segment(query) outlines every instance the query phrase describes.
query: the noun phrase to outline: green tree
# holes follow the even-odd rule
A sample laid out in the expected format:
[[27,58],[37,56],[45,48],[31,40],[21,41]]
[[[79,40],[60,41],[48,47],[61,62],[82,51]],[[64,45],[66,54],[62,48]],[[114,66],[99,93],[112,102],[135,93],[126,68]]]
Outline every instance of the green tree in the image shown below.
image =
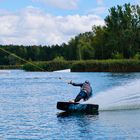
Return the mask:
[[112,7],[109,11],[110,14],[105,18],[105,21],[108,32],[108,40],[110,45],[115,47],[113,48],[120,53],[122,53],[124,58],[129,58],[133,57],[136,52],[139,45],[137,45],[139,44],[135,41],[139,39],[137,39],[137,34],[139,34],[140,12],[139,14],[140,8],[137,4],[137,6],[132,5],[132,7],[130,4],[126,4],[123,6]]

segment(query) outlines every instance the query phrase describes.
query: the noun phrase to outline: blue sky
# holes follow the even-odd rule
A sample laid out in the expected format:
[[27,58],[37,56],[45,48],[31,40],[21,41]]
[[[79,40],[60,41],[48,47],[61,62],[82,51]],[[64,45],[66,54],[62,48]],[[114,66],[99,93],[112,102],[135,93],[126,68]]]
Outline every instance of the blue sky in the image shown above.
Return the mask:
[[[106,11],[111,7],[114,6],[119,5],[123,5],[124,3],[139,4],[140,4],[140,1],[138,0],[0,0],[0,9],[8,10],[9,11],[13,12],[18,11],[27,7],[30,6],[41,9],[45,12],[47,12],[53,15],[64,15],[62,16],[68,15],[72,15],[76,14],[83,15],[88,14],[88,11],[91,11],[98,8],[100,9],[102,6],[102,8],[104,7]],[[105,17],[107,13],[103,12],[101,13],[102,17]],[[67,2],[68,1],[73,1],[74,4],[73,5]],[[64,4],[65,1],[68,4]],[[56,2],[56,1],[59,3],[58,5]],[[64,6],[59,6],[62,5]]]
[[83,32],[90,31],[93,25],[104,25],[104,19],[108,14],[108,9],[113,6],[120,5],[124,5],[124,3],[140,4],[140,0],[0,0],[0,44],[4,44],[33,45],[45,45],[60,44],[64,42],[68,42],[71,38],[78,34]]

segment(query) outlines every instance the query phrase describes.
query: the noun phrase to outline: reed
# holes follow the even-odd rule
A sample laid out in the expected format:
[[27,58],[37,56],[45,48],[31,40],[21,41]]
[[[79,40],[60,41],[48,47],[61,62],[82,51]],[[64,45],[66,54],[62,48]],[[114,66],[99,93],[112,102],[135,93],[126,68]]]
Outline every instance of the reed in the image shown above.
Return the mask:
[[71,69],[72,72],[140,72],[140,60],[128,59],[122,60],[95,60],[77,61],[58,61],[40,62],[34,62],[33,64],[37,66],[37,67],[32,66],[34,65],[29,64],[25,64],[23,67],[24,70],[29,71],[41,71],[41,69],[45,71],[51,71],[67,69]]
[[22,65],[0,65],[0,69],[22,69]]
[[[23,69],[27,71],[41,71],[42,68],[42,71],[52,71],[66,69],[71,68],[72,64],[72,61],[48,61],[46,62],[36,62],[32,63],[35,65],[32,65],[28,63],[23,66]],[[38,67],[35,67],[36,66]]]
[[126,59],[128,60],[97,60],[81,61],[73,63],[72,68],[71,66],[71,71],[76,72],[140,72],[140,60],[130,60]]

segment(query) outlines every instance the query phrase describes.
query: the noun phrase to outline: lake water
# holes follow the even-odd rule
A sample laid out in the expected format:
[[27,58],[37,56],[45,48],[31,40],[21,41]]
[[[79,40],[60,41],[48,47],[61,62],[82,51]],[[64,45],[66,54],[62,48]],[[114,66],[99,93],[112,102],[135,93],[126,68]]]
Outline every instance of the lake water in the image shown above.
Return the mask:
[[[68,73],[34,72],[25,72],[21,70],[11,70],[10,72],[0,73],[0,140],[86,140],[98,140],[121,139],[136,140],[140,139],[140,73]],[[88,79],[91,83],[93,88],[93,92],[94,96],[87,102],[90,103],[98,103],[100,107],[99,115],[72,115],[65,117],[58,117],[58,113],[62,112],[56,109],[56,105],[57,101],[68,101],[75,98],[75,97],[79,91],[79,87],[73,87],[65,82],[73,79],[74,82],[82,82]],[[60,76],[63,79],[59,79]]]

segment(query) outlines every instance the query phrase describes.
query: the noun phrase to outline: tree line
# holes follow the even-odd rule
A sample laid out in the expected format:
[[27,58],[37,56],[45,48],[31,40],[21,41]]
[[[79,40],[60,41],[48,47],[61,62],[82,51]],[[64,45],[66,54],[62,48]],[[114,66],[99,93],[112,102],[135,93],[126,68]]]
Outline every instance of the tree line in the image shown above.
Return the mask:
[[13,55],[14,54],[28,61],[40,61],[63,60],[76,60],[107,59],[128,59],[133,58],[140,59],[140,6],[138,5],[130,5],[129,3],[122,6],[119,5],[115,7],[115,6],[109,9],[109,15],[106,16],[104,20],[106,25],[102,26],[94,26],[92,27],[92,31],[88,32],[82,33],[70,39],[69,43],[64,43],[60,45],[55,45],[47,46],[49,45],[44,46],[40,46],[32,45],[34,46],[4,45],[0,45],[0,48],[4,49],[11,53],[11,54],[5,52],[0,49],[0,65],[8,65],[23,64],[24,62]]

